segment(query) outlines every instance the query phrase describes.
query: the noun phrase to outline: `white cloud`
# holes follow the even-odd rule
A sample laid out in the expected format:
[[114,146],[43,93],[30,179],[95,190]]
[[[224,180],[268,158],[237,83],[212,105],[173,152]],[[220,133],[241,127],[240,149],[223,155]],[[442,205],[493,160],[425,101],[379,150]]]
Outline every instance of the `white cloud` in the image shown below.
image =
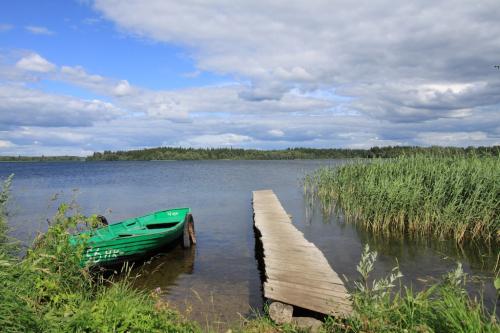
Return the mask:
[[136,90],[131,86],[127,80],[118,80],[104,77],[100,75],[88,73],[82,66],[62,66],[59,79],[90,90],[96,93],[116,97],[122,97],[133,94]]
[[[430,80],[376,83],[349,87],[352,97],[347,99],[337,95],[334,86],[323,83],[312,83],[292,66],[280,74],[273,72],[271,82],[243,81],[229,84],[171,90],[152,90],[135,86],[126,79],[115,79],[88,72],[81,66],[53,66],[60,69],[39,76],[44,80],[59,80],[94,93],[106,100],[87,100],[26,88],[25,69],[13,66],[21,75],[17,77],[2,71],[2,57],[0,54],[0,78],[10,82],[0,86],[0,139],[12,145],[1,149],[0,154],[82,154],[93,151],[133,149],[163,145],[205,147],[283,148],[296,146],[369,148],[374,145],[442,144],[459,145],[485,145],[498,143],[500,136],[498,105],[490,105],[497,100],[495,83],[487,80],[464,81]],[[283,78],[288,75],[295,76],[289,83]],[[360,112],[352,107],[358,103]]]
[[282,80],[293,81],[310,81],[314,80],[314,76],[307,72],[304,68],[297,66],[295,66],[295,67],[287,69],[282,67],[279,67],[274,70],[272,74],[274,78],[275,77]]
[[121,80],[115,87],[113,91],[116,96],[125,96],[130,94],[131,92],[132,94],[132,88],[127,80]]
[[32,53],[22,58],[16,63],[16,67],[21,70],[37,72],[45,73],[54,71],[57,67],[38,54]]
[[445,93],[460,94],[470,89],[474,88],[475,85],[480,85],[484,87],[487,83],[481,82],[477,84],[467,83],[437,84],[426,84],[421,86],[420,89],[428,93]]
[[53,35],[54,33],[54,32],[45,27],[41,26],[35,26],[29,25],[31,26],[25,26],[25,29],[29,32],[36,35]]
[[240,146],[247,142],[252,142],[253,140],[250,136],[243,135],[232,133],[222,133],[220,134],[210,134],[195,136],[178,142],[178,146],[191,147],[217,147]]
[[268,132],[271,136],[278,137],[282,137],[286,134],[281,130],[277,129],[271,129],[273,130],[269,130]]
[[13,147],[14,146],[13,143],[7,140],[0,140],[0,149]]
[[454,146],[466,146],[470,145],[474,146],[483,145],[489,145],[493,144],[500,145],[500,137],[493,141],[489,138],[486,133],[479,131],[475,131],[473,132],[426,132],[418,134],[418,141],[423,144],[428,145],[435,145],[437,144],[447,146],[451,145]]
[[97,100],[84,100],[66,96],[45,93],[41,91],[20,86],[6,85],[0,85],[0,128],[6,128],[16,126],[33,126],[52,127],[65,126],[84,127],[89,126],[98,121],[108,121],[117,117],[123,113],[120,110],[110,103]]
[[28,141],[52,145],[55,146],[65,146],[73,144],[82,144],[82,145],[91,140],[91,135],[78,132],[78,131],[70,127],[50,128],[46,128],[25,126],[21,126],[16,132],[9,135],[10,140]]
[[249,2],[213,1],[208,2],[151,0],[146,3],[142,1],[95,0],[94,7],[119,26],[121,31],[164,42],[184,44],[190,48],[200,70],[232,75],[251,80],[251,86],[240,94],[241,99],[258,102],[279,99],[288,91],[298,89],[305,92],[324,87],[353,98],[343,103],[350,108],[376,118],[397,122],[424,121],[448,116],[457,110],[500,103],[500,76],[491,68],[497,63],[500,50],[500,3],[495,0],[486,0],[479,6],[468,1],[441,0],[437,3],[426,1],[396,4],[390,0],[375,1],[367,0],[355,2],[346,0],[293,2],[273,2],[258,0]]
[[83,85],[94,86],[100,84],[104,82],[104,78],[100,75],[96,75],[88,74],[83,67],[79,66],[72,67],[70,66],[61,66],[61,73],[63,74],[63,78],[74,83]]
[[[65,96],[42,94],[38,103],[19,102],[12,107],[12,99],[2,96],[9,106],[0,109],[0,115],[21,137],[1,137],[17,146],[35,141],[42,142],[47,150],[58,141],[76,145],[78,151],[128,148],[179,144],[180,136],[184,145],[207,146],[233,146],[271,148],[294,146],[336,147],[369,147],[373,145],[418,144],[478,145],[499,143],[500,134],[500,77],[494,67],[500,53],[500,3],[496,0],[483,0],[480,6],[465,0],[446,0],[397,3],[387,0],[374,1],[314,0],[305,2],[233,1],[97,0],[93,4],[102,18],[115,22],[120,32],[186,47],[185,51],[195,60],[196,71],[185,75],[195,77],[203,72],[222,74],[235,80],[234,84],[173,90],[151,90],[136,86],[129,76],[110,78],[88,72],[81,66],[61,66],[59,72],[53,67],[46,73],[47,66],[27,66],[45,70],[17,69],[22,75],[0,70],[6,81],[17,77],[19,86],[26,82],[25,76],[44,72],[43,79],[60,80],[87,90],[110,101],[85,101]],[[40,134],[20,130],[19,126],[32,126],[36,123],[41,128],[86,125],[68,130],[68,136],[50,140]],[[35,101],[35,97],[25,94],[19,100]],[[15,117],[4,116],[10,112],[16,113]]]

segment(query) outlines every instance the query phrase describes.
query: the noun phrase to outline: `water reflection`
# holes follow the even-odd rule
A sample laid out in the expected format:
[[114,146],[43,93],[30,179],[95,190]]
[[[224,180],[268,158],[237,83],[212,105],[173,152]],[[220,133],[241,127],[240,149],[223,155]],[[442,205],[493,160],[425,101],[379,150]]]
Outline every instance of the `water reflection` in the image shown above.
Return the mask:
[[166,292],[174,286],[175,286],[175,282],[181,274],[192,274],[194,271],[194,267],[196,251],[196,247],[185,249],[177,242],[176,246],[166,251],[155,256],[132,271],[133,281],[133,285],[139,288],[153,291],[160,287],[162,291]]
[[[221,268],[218,275],[212,274],[203,275],[203,271],[214,269],[213,258],[194,247],[185,249],[179,244],[178,245],[157,256],[135,269],[132,273],[134,286],[147,291],[161,290],[161,294],[164,301],[190,319],[198,321],[205,329],[218,331],[228,328],[234,321],[236,316],[247,317],[252,315],[253,310],[249,300],[254,286],[249,289],[249,279],[238,279],[239,270],[233,273],[229,267]],[[220,256],[219,261],[224,265],[231,265],[231,256]],[[253,270],[252,263],[249,263],[249,271]],[[260,302],[255,304],[260,307]]]
[[[372,250],[377,251],[378,258],[371,278],[379,278],[388,275],[393,267],[398,266],[404,275],[402,280],[405,285],[412,286],[414,290],[421,290],[430,284],[438,282],[443,275],[456,268],[458,263],[462,264],[464,271],[469,277],[466,288],[472,296],[483,300],[488,309],[500,313],[500,303],[493,283],[494,271],[499,253],[499,247],[493,244],[488,245],[471,242],[459,246],[452,240],[438,240],[431,238],[397,237],[369,232],[362,225],[346,222],[341,210],[334,214],[326,214],[316,201],[307,208],[307,218],[303,224],[296,223],[304,232],[307,238],[315,243],[323,252],[336,271],[347,278],[347,287],[353,289],[353,281],[359,276],[355,269],[362,250],[362,244],[368,244]],[[348,243],[348,240],[359,240],[359,243]]]

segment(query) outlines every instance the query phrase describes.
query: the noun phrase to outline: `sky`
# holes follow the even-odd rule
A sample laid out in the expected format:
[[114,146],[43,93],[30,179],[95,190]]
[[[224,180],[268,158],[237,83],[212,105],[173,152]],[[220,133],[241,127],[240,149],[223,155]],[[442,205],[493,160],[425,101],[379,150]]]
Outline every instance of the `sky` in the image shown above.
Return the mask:
[[162,146],[280,149],[290,147],[345,148],[369,148],[374,146],[405,145],[487,146],[500,144],[500,68],[500,24],[500,0],[421,0],[417,1],[357,0],[253,1],[223,0],[172,1],[164,0],[65,0],[35,1],[15,0],[0,4],[0,155],[89,155],[96,151],[138,149]]

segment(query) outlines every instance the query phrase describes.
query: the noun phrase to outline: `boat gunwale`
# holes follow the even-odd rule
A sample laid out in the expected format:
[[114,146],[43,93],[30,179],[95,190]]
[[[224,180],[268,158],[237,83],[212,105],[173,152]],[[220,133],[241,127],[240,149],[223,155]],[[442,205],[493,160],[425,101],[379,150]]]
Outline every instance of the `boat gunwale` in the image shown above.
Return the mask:
[[[191,214],[191,209],[188,207],[182,207],[180,208],[176,208],[157,211],[137,217],[127,219],[108,225],[104,225],[94,229],[91,229],[80,232],[71,236],[71,241],[77,244],[83,241],[85,244],[86,248],[93,248],[99,246],[98,244],[102,242],[110,242],[124,240],[133,240],[139,237],[147,236],[148,237],[157,237],[176,230],[186,222],[186,218]],[[166,228],[148,229],[145,225],[144,227],[131,230],[139,231],[148,230],[148,232],[140,234],[134,234],[132,231],[130,236],[122,237],[118,235],[114,235],[114,237],[107,239],[103,239],[101,235],[97,235],[96,232],[100,230],[107,229],[110,234],[113,234],[113,231],[109,229],[110,227],[122,224],[130,220],[135,220],[160,213],[172,211],[176,211],[179,210],[188,210],[184,216],[184,219],[178,221],[174,226]],[[91,238],[100,238],[96,241],[92,241]],[[88,239],[83,239],[82,236],[88,236]],[[124,233],[127,229],[127,226],[124,226]]]

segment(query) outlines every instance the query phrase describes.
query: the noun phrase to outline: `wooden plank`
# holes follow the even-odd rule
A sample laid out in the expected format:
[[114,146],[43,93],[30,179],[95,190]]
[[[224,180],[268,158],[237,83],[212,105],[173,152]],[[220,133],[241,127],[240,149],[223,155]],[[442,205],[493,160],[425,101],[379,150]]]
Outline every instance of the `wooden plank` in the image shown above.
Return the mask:
[[327,260],[318,253],[319,250],[315,249],[309,249],[305,247],[299,248],[294,247],[292,248],[273,248],[268,245],[264,249],[264,255],[266,258],[269,257],[270,259],[275,258],[283,259],[284,260],[289,259],[293,262],[301,262],[301,261],[309,266],[316,267],[313,265],[320,265],[318,266],[327,264],[329,265]]
[[322,313],[330,315],[334,313],[333,308],[322,299],[308,298],[307,299],[297,295],[289,293],[285,294],[276,292],[272,290],[266,290],[266,297],[273,300],[282,302],[308,309]]
[[295,228],[286,212],[272,190],[253,191],[254,224],[261,234],[261,240],[263,247],[265,272],[267,280],[264,284],[264,293],[265,297],[326,314],[342,315],[350,313],[352,309],[349,295],[342,281],[331,267],[321,251],[312,243],[306,240],[302,232]]
[[295,251],[291,248],[289,252],[284,249],[276,250],[271,250],[267,249],[264,253],[265,259],[271,259],[284,260],[285,262],[298,263],[305,265],[310,269],[319,269],[326,265],[329,265],[328,261],[324,258],[316,256],[311,256],[311,254],[306,251]]
[[288,290],[307,293],[308,295],[315,296],[319,298],[323,298],[335,300],[335,301],[346,305],[350,305],[350,304],[346,290],[339,291],[328,289],[323,289],[311,286],[306,285],[274,280],[269,280],[264,284],[268,287],[276,289]]
[[333,280],[331,276],[323,274],[312,272],[307,273],[309,274],[300,274],[301,272],[288,271],[286,268],[278,267],[274,267],[268,266],[270,267],[266,267],[266,276],[268,274],[267,273],[272,274],[287,274],[291,276],[298,277],[302,277],[306,279],[313,280],[317,280],[326,282],[337,283],[341,283],[341,280],[334,279]]
[[335,273],[328,271],[318,271],[304,272],[304,270],[293,266],[289,266],[283,267],[278,264],[274,262],[269,262],[265,265],[271,270],[278,270],[294,276],[313,277],[320,278],[324,281],[334,281],[338,283],[342,283],[338,276],[334,275]]
[[306,245],[308,244],[312,246],[312,243],[306,241],[305,242],[302,234],[299,234],[295,232],[291,231],[276,232],[268,231],[264,228],[260,229],[263,234],[262,239],[271,239],[275,241],[280,241],[283,243],[287,243],[291,241],[290,237],[291,238],[293,238],[298,244],[302,245],[302,244]]
[[352,311],[352,307],[343,304],[335,303],[326,299],[319,298],[313,297],[309,297],[309,295],[302,293],[291,292],[283,293],[281,291],[271,290],[267,290],[267,298],[298,306],[304,308],[322,313],[331,315],[344,316],[350,314]]
[[342,307],[346,308],[350,308],[351,306],[348,298],[343,297],[343,295],[330,295],[312,292],[308,290],[295,289],[281,286],[276,284],[266,282],[264,285],[266,292],[271,292],[277,295],[283,294],[285,298],[288,295],[294,295],[302,297],[305,300],[310,300],[314,299],[318,302],[325,304],[331,304],[335,303]]
[[302,284],[316,286],[319,288],[326,288],[334,290],[342,291],[346,291],[342,281],[336,281],[332,282],[331,280],[317,279],[313,277],[309,276],[301,276],[293,275],[274,270],[267,270],[266,275],[267,279],[272,279],[281,281],[286,282]]
[[270,260],[271,261],[277,261],[283,263],[284,266],[288,264],[296,265],[299,264],[303,267],[303,271],[307,274],[307,271],[322,271],[324,270],[332,272],[328,267],[329,264],[327,260],[323,260],[318,258],[312,258],[300,252],[295,252],[288,254],[284,251],[280,252],[274,251],[264,251],[264,261]]
[[338,284],[342,284],[343,283],[339,276],[334,272],[330,271],[325,268],[317,269],[305,269],[299,265],[292,265],[294,264],[280,262],[279,260],[269,260],[265,262],[265,266],[272,270],[276,270],[286,272],[292,275],[306,277],[317,277],[326,280],[334,282]]
[[311,257],[306,255],[304,256],[302,252],[290,250],[291,251],[282,250],[278,251],[274,250],[264,250],[264,261],[269,260],[279,261],[285,263],[283,264],[301,265],[311,269],[320,269],[324,267],[326,270],[331,271],[327,260],[323,258],[319,258]]
[[264,248],[267,253],[274,255],[279,255],[291,257],[302,258],[310,260],[311,262],[315,261],[319,261],[327,263],[327,259],[322,256],[320,251],[316,248],[307,246],[301,246],[279,247],[275,247],[272,243],[268,242],[267,243],[263,242],[266,247]]

